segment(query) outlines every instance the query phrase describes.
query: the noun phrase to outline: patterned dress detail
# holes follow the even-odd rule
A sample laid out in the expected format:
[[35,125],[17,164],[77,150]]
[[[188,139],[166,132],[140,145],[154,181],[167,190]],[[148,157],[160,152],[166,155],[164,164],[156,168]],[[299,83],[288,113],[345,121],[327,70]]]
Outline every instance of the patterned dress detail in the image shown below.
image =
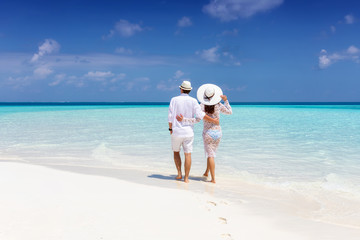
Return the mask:
[[[204,148],[207,159],[209,157],[216,157],[216,152],[222,136],[222,133],[220,125],[216,125],[207,121],[204,120],[203,123],[204,124],[202,136],[203,136]],[[220,103],[216,104],[214,108],[214,113],[211,114],[205,113],[209,116],[215,119],[216,118],[220,118],[220,113],[227,114],[229,115],[232,114],[232,109],[228,101],[225,101],[224,104]],[[195,123],[200,121],[200,119],[192,118],[183,118],[184,123]],[[202,103],[201,106],[202,111],[205,111],[205,107]]]

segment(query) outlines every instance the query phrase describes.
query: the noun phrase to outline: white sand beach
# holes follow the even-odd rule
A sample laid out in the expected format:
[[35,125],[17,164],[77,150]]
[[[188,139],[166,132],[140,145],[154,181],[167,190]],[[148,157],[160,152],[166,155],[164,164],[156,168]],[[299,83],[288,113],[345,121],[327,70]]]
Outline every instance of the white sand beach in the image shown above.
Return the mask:
[[[123,180],[119,175],[116,179],[113,175],[105,176],[84,174],[50,168],[49,167],[9,162],[0,162],[0,239],[8,240],[33,239],[155,239],[287,239],[358,239],[360,230],[306,220],[288,216],[280,212],[274,215],[275,209],[270,209],[265,205],[256,210],[246,203],[234,203],[227,200],[212,196],[210,191],[202,192],[187,190],[195,185],[207,185],[211,189],[211,183],[200,181],[193,181],[188,184],[170,179],[166,181],[168,185],[164,187],[160,178],[156,180],[159,186],[141,184]],[[140,173],[136,178],[142,178]]]

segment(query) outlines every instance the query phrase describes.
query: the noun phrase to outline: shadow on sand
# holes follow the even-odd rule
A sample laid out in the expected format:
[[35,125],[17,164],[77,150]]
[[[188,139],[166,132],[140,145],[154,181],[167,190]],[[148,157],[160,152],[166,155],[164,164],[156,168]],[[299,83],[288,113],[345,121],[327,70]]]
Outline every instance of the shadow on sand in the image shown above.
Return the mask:
[[[154,178],[164,180],[169,180],[173,181],[177,179],[174,178],[178,175],[166,175],[156,174],[152,174],[147,177],[152,178]],[[193,176],[189,176],[189,180],[199,181],[203,181],[205,182],[208,180],[204,177],[199,177]],[[177,180],[180,181],[184,181],[182,180]]]

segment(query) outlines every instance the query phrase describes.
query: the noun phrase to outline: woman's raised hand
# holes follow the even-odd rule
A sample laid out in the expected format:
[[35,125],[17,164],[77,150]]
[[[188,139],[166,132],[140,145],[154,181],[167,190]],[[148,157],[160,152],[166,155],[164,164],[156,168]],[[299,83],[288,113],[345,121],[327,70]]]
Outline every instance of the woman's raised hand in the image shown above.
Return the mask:
[[227,100],[227,96],[225,95],[220,95],[220,96],[224,102],[225,101]]

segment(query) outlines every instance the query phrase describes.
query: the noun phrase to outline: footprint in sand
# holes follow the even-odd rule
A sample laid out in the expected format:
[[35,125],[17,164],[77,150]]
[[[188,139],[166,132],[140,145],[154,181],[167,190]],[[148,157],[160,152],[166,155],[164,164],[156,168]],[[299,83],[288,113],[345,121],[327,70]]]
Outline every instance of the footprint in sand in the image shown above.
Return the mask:
[[217,203],[213,201],[207,201],[206,208],[209,212],[210,211],[215,207],[217,206]]
[[230,236],[232,235],[228,233],[224,234],[221,234],[222,239],[230,240],[234,239]]
[[212,206],[217,206],[217,203],[216,203],[212,201],[208,201],[208,203],[214,205]]
[[217,218],[219,219],[222,224],[227,224],[227,219],[222,217]]

